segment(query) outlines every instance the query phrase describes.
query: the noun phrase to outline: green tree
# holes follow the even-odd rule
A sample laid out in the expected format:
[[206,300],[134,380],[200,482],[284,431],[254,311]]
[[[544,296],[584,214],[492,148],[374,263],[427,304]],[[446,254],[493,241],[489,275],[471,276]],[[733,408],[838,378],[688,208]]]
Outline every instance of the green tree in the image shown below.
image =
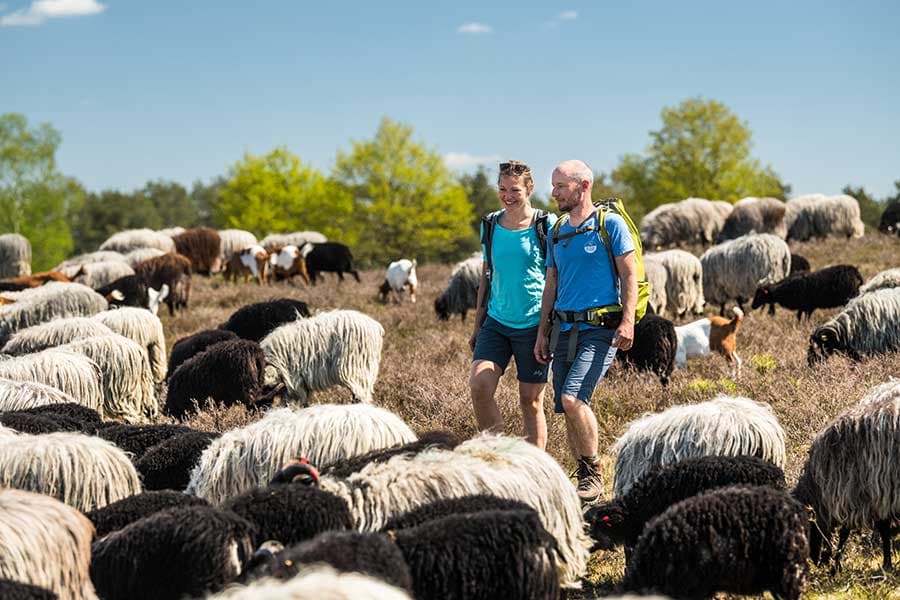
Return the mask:
[[180,183],[161,180],[150,181],[137,193],[144,197],[155,210],[162,227],[170,227],[181,226],[187,228],[199,225],[199,215],[197,209],[187,191]]
[[666,106],[661,113],[662,129],[650,132],[651,140],[645,156],[626,154],[612,175],[612,183],[627,187],[626,200],[637,201],[647,211],[663,203],[677,201],[693,196],[716,200],[734,201],[747,196],[767,196],[784,197],[790,188],[782,182],[771,167],[761,165],[757,159],[751,157],[751,133],[746,122],[742,122],[723,103],[692,97],[674,108]]
[[218,195],[227,182],[224,177],[220,176],[212,180],[208,185],[199,180],[194,181],[190,194],[191,201],[197,213],[197,224],[200,226],[213,226],[213,207],[218,201]]
[[842,193],[852,196],[858,201],[860,209],[860,217],[866,226],[867,230],[877,230],[880,223],[881,215],[890,200],[879,201],[868,193],[862,186],[858,187],[848,185],[843,188]]
[[76,205],[84,191],[77,182],[60,174],[57,169],[55,155],[62,137],[49,123],[29,129],[26,116],[15,113],[0,115],[0,232],[20,233],[29,239],[32,247],[32,270],[38,271],[50,268],[65,258],[72,251],[73,241],[67,220],[71,206]]
[[351,195],[311,167],[303,165],[298,157],[285,148],[280,147],[263,156],[255,156],[248,153],[230,169],[228,179],[218,191],[212,205],[213,223],[220,228],[242,228],[261,236],[274,232],[285,232],[299,230],[317,230],[333,240],[340,241],[351,246],[355,244],[359,229],[355,221],[353,201]]
[[144,228],[161,229],[164,225],[152,201],[139,190],[131,193],[126,193],[115,190],[88,193],[74,210],[71,219],[75,253],[93,252],[109,237],[115,233],[128,229]]
[[464,174],[459,180],[473,209],[472,227],[476,234],[480,231],[481,218],[488,213],[497,210],[499,202],[496,184],[489,179],[487,171],[483,166],[479,166],[475,174]]
[[478,240],[472,229],[473,209],[462,186],[455,181],[438,153],[413,140],[413,129],[384,117],[372,141],[354,142],[351,152],[338,152],[334,176],[351,195],[359,209],[359,215],[366,225],[366,235],[361,238],[355,254],[365,263],[383,265],[400,257],[414,257],[420,260],[448,261],[458,258],[478,248]]

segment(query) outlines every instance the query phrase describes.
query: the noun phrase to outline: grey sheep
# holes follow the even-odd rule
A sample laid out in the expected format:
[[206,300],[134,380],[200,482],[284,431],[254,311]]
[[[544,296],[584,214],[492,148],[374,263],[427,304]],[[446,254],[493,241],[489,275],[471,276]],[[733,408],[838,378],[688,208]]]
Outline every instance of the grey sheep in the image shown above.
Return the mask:
[[840,313],[821,326],[815,329],[811,336],[807,353],[809,366],[812,366],[825,360],[834,353],[845,354],[854,360],[861,360],[866,356],[879,354],[900,350],[900,288],[885,288],[859,296],[849,302]]
[[720,233],[716,239],[716,244],[752,233],[770,233],[782,239],[787,236],[787,230],[784,220],[786,212],[786,204],[782,201],[775,198],[765,197],[747,197],[736,202],[732,211],[728,216]]
[[709,249],[701,256],[703,293],[707,302],[720,307],[720,314],[724,315],[726,302],[735,301],[743,311],[744,304],[753,298],[757,287],[785,279],[790,272],[790,249],[785,241],[772,234],[753,234],[725,242]]
[[860,218],[860,210],[857,200],[848,195],[826,196],[822,194],[809,194],[788,200],[785,221],[788,230],[787,239],[800,241],[831,236],[850,238],[861,238],[864,233],[864,225]]

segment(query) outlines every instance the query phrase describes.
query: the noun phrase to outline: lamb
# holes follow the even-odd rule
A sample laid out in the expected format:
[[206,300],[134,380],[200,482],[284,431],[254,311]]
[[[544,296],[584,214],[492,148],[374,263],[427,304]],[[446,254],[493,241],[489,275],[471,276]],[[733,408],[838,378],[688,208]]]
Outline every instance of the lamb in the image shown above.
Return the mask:
[[219,589],[236,579],[252,552],[251,538],[253,530],[252,525],[236,515],[206,506],[200,505],[168,509],[137,521],[93,543],[90,571],[91,578],[100,596],[107,600],[177,600],[187,596],[194,597]]
[[140,492],[84,514],[95,528],[95,537],[99,539],[115,531],[121,530],[131,524],[149,516],[171,508],[191,506],[208,506],[208,503],[201,499],[181,493],[169,491]]
[[167,373],[169,377],[175,372],[177,368],[187,360],[211,346],[222,341],[233,340],[239,337],[232,332],[217,329],[215,330],[205,330],[180,339],[174,344],[169,358],[169,364],[167,369]]
[[835,352],[848,355],[851,359],[859,361],[867,356],[900,350],[900,288],[887,288],[864,294],[850,301],[842,311],[823,325],[815,329],[811,336],[807,355],[810,367],[824,361]]
[[170,290],[168,284],[163,283],[159,290],[148,286],[144,279],[136,275],[130,275],[118,279],[104,286],[97,288],[96,292],[106,299],[110,307],[129,307],[146,308],[154,315],[158,314],[159,304],[167,298]]
[[735,486],[714,490],[679,502],[648,522],[637,543],[622,588],[631,591],[656,591],[680,598],[706,598],[717,592],[743,594],[759,594],[768,590],[777,598],[799,600],[807,579],[807,559],[809,555],[805,509],[785,492],[765,487],[748,487]]
[[849,238],[858,238],[864,235],[864,225],[860,218],[860,212],[857,200],[848,195],[826,196],[819,194],[810,194],[788,200],[785,221],[788,231],[787,240],[805,241],[811,238],[821,238],[829,236],[837,236]]
[[337,242],[309,243],[300,246],[300,252],[304,259],[311,283],[315,286],[320,272],[335,272],[342,283],[343,273],[347,272],[354,276],[357,282],[361,282],[358,271],[353,268],[353,258],[349,248],[345,245]]
[[887,206],[881,216],[879,227],[879,231],[891,235],[900,235],[900,200],[895,200]]
[[140,491],[140,481],[132,464],[124,452],[105,440],[77,433],[61,432],[41,435],[18,434],[0,436],[0,487],[10,487],[49,495],[84,512],[100,507]]
[[403,591],[379,580],[356,573],[339,573],[330,568],[320,566],[305,570],[296,576],[284,582],[270,579],[265,579],[247,586],[232,587],[221,593],[211,596],[206,600],[259,600],[263,598],[271,600],[411,600],[410,596]]
[[646,278],[650,285],[650,296],[648,305],[654,314],[662,315],[667,307],[667,287],[668,273],[665,266],[657,259],[655,254],[644,255],[644,262]]
[[411,303],[415,303],[418,284],[416,273],[416,260],[401,259],[393,262],[389,265],[386,272],[385,281],[392,296],[395,302],[399,303],[405,289],[409,289]]
[[234,312],[220,328],[235,333],[238,337],[248,340],[259,342],[275,329],[284,324],[303,318],[307,318],[311,316],[308,305],[304,302],[288,298],[280,298],[247,305]]
[[771,234],[756,234],[741,237],[712,247],[701,256],[703,293],[708,302],[720,305],[720,314],[724,315],[725,304],[734,299],[740,308],[753,297],[757,287],[785,279],[790,271],[790,251],[785,241]]
[[166,254],[166,252],[158,248],[138,248],[128,252],[124,257],[125,262],[131,267],[133,268],[140,263]]
[[298,410],[284,408],[271,410],[259,421],[225,433],[204,451],[199,464],[192,474],[186,491],[218,504],[247,490],[266,484],[283,465],[296,456],[307,456],[313,463],[324,467],[343,459],[376,450],[414,441],[416,437],[410,428],[398,417],[389,411],[370,405],[318,405]]
[[77,402],[97,411],[103,413],[104,398],[101,383],[101,373],[98,365],[86,356],[55,348],[50,349],[16,358],[0,360],[0,379],[43,384],[58,390]]
[[348,310],[337,310],[320,313],[308,319],[301,319],[278,327],[260,342],[266,361],[266,385],[285,385],[285,399],[305,405],[314,391],[323,390],[338,384],[349,389],[355,402],[371,402],[381,357],[384,329],[377,321],[362,313]]
[[456,264],[452,272],[446,289],[435,301],[434,307],[439,319],[446,321],[454,314],[459,314],[464,322],[468,310],[476,308],[478,289],[480,284],[483,266],[483,260],[479,254]]
[[617,356],[623,360],[625,364],[634,366],[639,370],[652,372],[658,376],[663,386],[667,385],[674,369],[678,344],[675,327],[672,321],[656,315],[645,315],[634,327],[633,346],[627,351],[619,351]]
[[696,243],[707,245],[713,243],[723,226],[727,216],[720,206],[708,200],[696,198],[689,198],[677,203],[660,205],[645,215],[640,224],[641,239],[644,247],[655,250],[676,245]]
[[735,203],[732,211],[725,220],[722,230],[716,238],[716,244],[752,233],[770,233],[782,239],[787,236],[787,230],[784,220],[787,208],[783,201],[768,197],[759,198],[753,197],[748,197],[740,200]]
[[859,288],[859,295],[866,294],[880,289],[891,288],[896,288],[900,287],[900,268],[893,268],[881,272],[877,274]]
[[323,469],[323,473],[336,477],[348,477],[353,473],[360,471],[369,464],[382,463],[397,455],[413,455],[434,448],[451,450],[463,442],[460,438],[451,432],[439,431],[430,431],[421,434],[417,440],[388,448],[375,450],[335,462]]
[[31,275],[31,263],[32,255],[30,241],[25,237],[16,233],[0,234],[0,279],[14,278]]
[[113,335],[113,331],[101,322],[89,317],[72,317],[47,322],[20,330],[11,336],[2,349],[3,353],[15,356],[20,356],[63,345],[71,342],[85,339],[96,336]]
[[863,282],[862,276],[857,268],[851,265],[838,265],[824,268],[814,272],[798,274],[772,284],[762,285],[756,289],[751,308],[760,308],[768,304],[774,307],[776,303],[790,310],[797,310],[797,321],[801,320],[804,312],[809,320],[816,309],[840,307],[846,304],[849,300],[857,295]]
[[[705,302],[702,284],[703,272],[700,260],[692,254],[683,250],[674,249],[666,251],[647,255],[648,260],[662,264],[666,271],[665,290],[666,306],[657,313],[662,315],[664,310],[676,318],[689,313],[702,314]],[[651,283],[651,295],[653,292]]]
[[[897,449],[900,445],[900,382],[894,381],[876,388],[858,404],[844,411],[816,435],[794,493],[800,502],[809,507],[811,556],[817,564],[829,556],[832,532],[837,526],[842,530],[834,558],[834,570],[839,569],[843,547],[851,530],[873,527],[881,536],[884,570],[892,569],[891,554],[892,523],[900,513],[900,497],[896,492],[900,463],[896,459]],[[829,544],[823,553],[823,542]]]
[[[48,496],[4,488],[0,493],[0,548],[0,578],[33,585],[48,590],[61,600],[96,600],[97,596],[89,576],[93,528],[89,521],[78,511]],[[16,598],[5,594],[3,598]]]
[[18,381],[7,379],[0,379],[0,411],[12,411],[62,403],[75,403],[74,397],[54,387],[30,381]]
[[114,310],[104,311],[93,316],[92,319],[101,323],[114,332],[134,341],[146,351],[151,371],[156,382],[161,382],[166,377],[166,343],[163,327],[159,318],[147,310],[130,307],[124,307]]
[[204,406],[208,398],[225,405],[242,404],[249,407],[259,403],[266,404],[266,397],[263,393],[266,359],[258,343],[248,340],[233,340],[217,343],[182,363],[170,377],[165,409],[166,414],[181,420]]
[[218,432],[192,431],[163,440],[147,449],[134,463],[136,468],[142,479],[145,490],[168,490],[183,491],[190,483],[190,474],[199,462],[203,451],[219,436]]
[[0,307],[0,344],[4,344],[12,334],[22,329],[61,318],[83,316],[90,316],[107,309],[108,305],[104,298],[86,286],[75,283],[50,282],[42,287],[3,294],[17,301],[13,304]]
[[95,262],[82,265],[77,273],[71,280],[87,286],[95,290],[105,286],[112,282],[135,273],[132,267],[126,263],[119,260],[113,260],[104,262]]
[[190,259],[192,271],[204,275],[220,271],[222,265],[221,252],[222,241],[216,230],[205,227],[199,227],[186,230],[172,237],[177,253]]
[[125,253],[138,248],[157,248],[167,253],[175,251],[175,244],[170,236],[147,229],[135,229],[133,230],[126,230],[115,234],[102,243],[99,250],[115,251],[121,253]]
[[705,357],[712,351],[719,353],[724,357],[729,366],[731,376],[735,378],[740,376],[742,360],[736,353],[736,333],[744,318],[744,313],[736,306],[731,308],[734,315],[731,320],[718,316],[714,316],[698,320],[686,325],[675,327],[677,338],[677,351],[675,360],[680,370],[686,370],[687,358]]
[[735,485],[767,486],[779,490],[785,490],[785,477],[782,469],[764,460],[750,456],[704,456],[685,459],[670,465],[654,467],[644,473],[625,494],[606,503],[590,507],[585,515],[592,537],[596,542],[595,549],[611,549],[623,543],[628,557],[648,521],[678,502],[713,489]]
[[297,231],[292,233],[274,234],[268,235],[258,243],[268,251],[278,247],[293,245],[299,248],[308,243],[313,244],[318,244],[327,242],[327,237],[317,231]]
[[616,497],[624,495],[647,470],[657,465],[668,465],[690,457],[717,455],[722,456],[756,456],[783,468],[786,459],[784,431],[768,404],[758,403],[748,398],[720,395],[709,401],[693,405],[676,405],[661,413],[646,415],[632,422],[609,450],[616,457],[614,489]]
[[294,276],[299,275],[308,286],[311,282],[304,257],[302,254],[300,248],[294,245],[288,245],[270,250],[270,275],[274,275],[275,279],[279,281],[285,279],[292,282]]
[[791,253],[791,266],[789,276],[792,276],[799,273],[808,272],[811,270],[811,266],[807,258],[798,254]]
[[235,253],[252,246],[259,245],[255,235],[247,231],[238,229],[226,229],[218,231],[221,242],[221,264],[223,268],[226,263]]
[[174,315],[175,308],[187,308],[190,299],[191,281],[191,271],[190,260],[180,254],[168,253],[161,256],[147,260],[138,264],[135,268],[136,274],[141,277],[147,286],[159,290],[165,285],[169,290],[165,301],[171,315]]
[[183,425],[170,424],[132,425],[117,423],[108,423],[100,429],[98,436],[110,442],[136,459],[140,459],[147,450],[162,442],[175,436],[191,433],[195,431]]
[[269,264],[268,255],[264,248],[258,244],[236,252],[230,257],[225,266],[224,277],[227,282],[230,278],[235,284],[240,280],[244,282],[253,277],[260,286],[268,279],[268,268]]

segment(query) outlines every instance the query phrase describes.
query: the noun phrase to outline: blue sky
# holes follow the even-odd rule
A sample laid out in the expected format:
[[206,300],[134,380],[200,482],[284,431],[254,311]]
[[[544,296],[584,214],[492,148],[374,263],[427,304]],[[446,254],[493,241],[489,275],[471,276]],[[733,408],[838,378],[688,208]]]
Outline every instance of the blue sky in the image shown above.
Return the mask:
[[517,158],[534,166],[539,189],[548,189],[550,171],[561,159],[584,158],[596,171],[613,169],[622,153],[643,151],[650,131],[660,126],[660,108],[697,95],[724,102],[753,129],[755,156],[771,166],[799,193],[836,193],[849,182],[882,196],[892,192],[900,167],[900,2],[720,2],[617,2],[594,0],[563,2],[387,2],[233,1],[0,0],[0,112],[22,112],[33,123],[48,121],[63,133],[59,167],[91,188],[136,189],[150,179],[173,179],[184,184],[222,174],[247,151],[260,154],[282,144],[319,169],[330,170],[337,150],[348,150],[351,141],[371,138],[383,114],[413,126],[417,136],[465,172],[481,159],[494,166],[498,158]]

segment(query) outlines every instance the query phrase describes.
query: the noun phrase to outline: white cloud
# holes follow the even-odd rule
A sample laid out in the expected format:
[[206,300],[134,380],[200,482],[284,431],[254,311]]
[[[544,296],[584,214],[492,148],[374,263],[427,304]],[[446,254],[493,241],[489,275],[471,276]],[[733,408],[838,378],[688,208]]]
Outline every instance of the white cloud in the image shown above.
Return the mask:
[[578,15],[577,11],[572,10],[568,10],[560,13],[558,19],[564,21],[569,20],[573,20],[577,19]]
[[463,170],[487,163],[496,162],[501,158],[497,155],[478,156],[466,153],[457,153],[451,152],[444,155],[444,161],[447,167],[454,170]]
[[29,6],[4,16],[0,18],[0,26],[22,26],[39,25],[48,19],[96,14],[105,10],[106,6],[94,0],[34,0]]
[[457,33],[472,34],[484,34],[491,33],[493,30],[491,26],[481,23],[473,22],[471,23],[467,23],[462,25],[457,28]]

